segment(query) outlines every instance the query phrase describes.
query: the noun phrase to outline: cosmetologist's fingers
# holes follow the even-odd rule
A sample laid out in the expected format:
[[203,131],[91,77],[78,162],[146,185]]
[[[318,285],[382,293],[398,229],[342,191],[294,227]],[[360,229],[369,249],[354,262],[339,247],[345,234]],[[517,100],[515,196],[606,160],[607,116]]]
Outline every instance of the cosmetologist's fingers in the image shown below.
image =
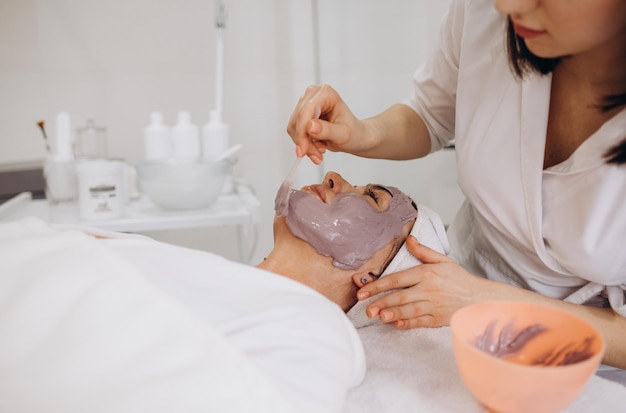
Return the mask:
[[407,248],[412,255],[423,263],[428,264],[433,264],[453,261],[448,257],[420,243],[413,235],[409,235],[406,240]]
[[315,144],[313,144],[316,126],[312,124],[312,120],[320,117],[320,106],[315,104],[312,100],[320,88],[316,86],[309,86],[298,102],[292,113],[287,126],[287,132],[296,145],[296,156],[301,157],[307,155],[315,164],[319,164],[323,158],[323,152],[319,150]]

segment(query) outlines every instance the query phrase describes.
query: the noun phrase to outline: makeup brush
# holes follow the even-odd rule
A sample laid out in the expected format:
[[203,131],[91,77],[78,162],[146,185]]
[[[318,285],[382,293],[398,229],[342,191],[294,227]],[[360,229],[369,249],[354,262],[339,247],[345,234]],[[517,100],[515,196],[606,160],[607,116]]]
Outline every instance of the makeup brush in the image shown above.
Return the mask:
[[[291,194],[292,188],[297,171],[304,156],[302,157],[297,157],[287,177],[279,188],[275,200],[275,210],[278,217],[286,216],[288,208],[289,199]],[[314,115],[314,119],[319,119],[321,112],[321,107],[316,107]]]
[[298,157],[295,161],[287,177],[284,182],[280,186],[275,199],[275,210],[278,217],[286,216],[288,207],[288,203],[292,188],[294,179],[301,161],[305,157]]
[[42,121],[37,122],[37,126],[41,129],[46,146],[46,149],[47,153],[50,153],[50,147],[49,142],[45,129],[45,121],[41,120]]

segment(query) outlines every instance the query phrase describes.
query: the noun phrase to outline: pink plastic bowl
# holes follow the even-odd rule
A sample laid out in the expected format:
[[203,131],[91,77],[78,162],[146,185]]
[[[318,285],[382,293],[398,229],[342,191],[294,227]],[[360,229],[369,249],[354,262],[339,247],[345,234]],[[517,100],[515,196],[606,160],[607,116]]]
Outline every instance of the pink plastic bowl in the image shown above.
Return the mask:
[[455,358],[463,381],[477,400],[491,410],[499,412],[557,412],[571,403],[580,395],[601,362],[605,349],[605,342],[599,331],[587,322],[570,313],[554,307],[521,302],[486,302],[468,306],[456,311],[451,320],[451,328]]

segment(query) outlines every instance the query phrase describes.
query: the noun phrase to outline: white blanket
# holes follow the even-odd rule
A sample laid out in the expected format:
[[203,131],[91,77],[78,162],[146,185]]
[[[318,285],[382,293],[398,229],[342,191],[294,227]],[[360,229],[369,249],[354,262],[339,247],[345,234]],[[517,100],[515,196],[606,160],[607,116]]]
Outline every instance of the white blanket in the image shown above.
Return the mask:
[[33,220],[0,225],[0,412],[56,413],[113,412],[261,412],[292,411],[273,384],[214,328],[171,298],[155,289],[125,261],[121,260],[93,238],[75,231],[55,231],[41,221]]

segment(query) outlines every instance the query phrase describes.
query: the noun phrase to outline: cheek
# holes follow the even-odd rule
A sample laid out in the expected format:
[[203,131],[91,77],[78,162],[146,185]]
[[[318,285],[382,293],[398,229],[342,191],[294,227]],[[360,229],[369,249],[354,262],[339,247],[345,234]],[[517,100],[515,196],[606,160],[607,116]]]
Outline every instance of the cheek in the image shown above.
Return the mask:
[[494,8],[501,14],[506,15],[511,14],[515,11],[512,7],[514,3],[509,0],[495,0],[494,3]]
[[391,261],[393,257],[392,255],[395,248],[392,241],[392,243],[386,246],[377,252],[374,256],[372,260],[372,267],[374,268],[373,273],[379,275],[381,275],[386,265]]
[[578,53],[590,50],[614,40],[620,35],[623,42],[626,29],[626,2],[622,0],[612,1],[587,1],[587,7],[570,8],[552,12],[554,27],[551,33],[558,43],[567,49],[568,54]]

